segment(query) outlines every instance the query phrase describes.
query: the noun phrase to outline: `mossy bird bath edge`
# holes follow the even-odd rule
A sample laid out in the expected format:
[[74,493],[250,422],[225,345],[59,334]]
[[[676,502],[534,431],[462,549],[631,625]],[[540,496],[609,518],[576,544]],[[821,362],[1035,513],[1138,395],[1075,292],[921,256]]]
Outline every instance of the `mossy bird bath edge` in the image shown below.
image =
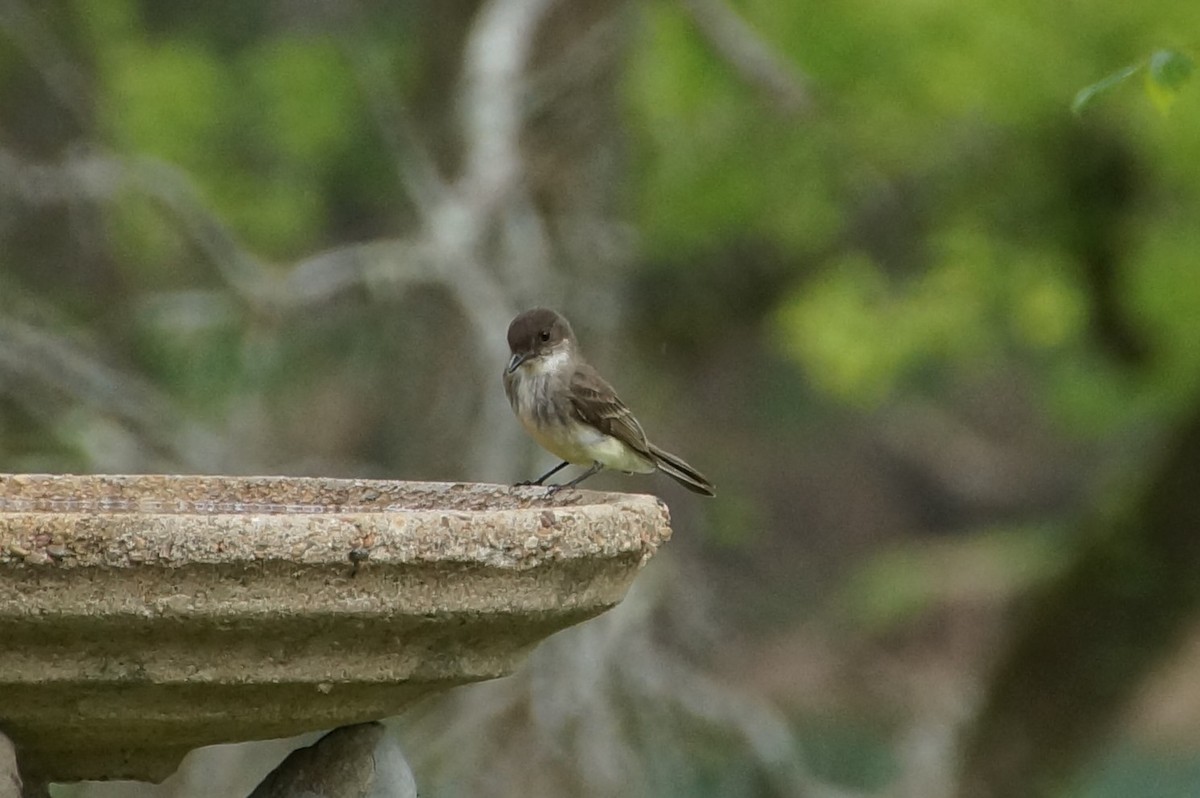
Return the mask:
[[641,566],[671,534],[666,508],[651,496],[573,490],[548,496],[545,489],[491,485],[261,477],[0,475],[0,729],[15,742],[23,774],[46,780],[113,779],[162,780],[189,749],[209,744],[280,737],[395,715],[417,698],[455,685],[509,674],[538,640],[618,604]]

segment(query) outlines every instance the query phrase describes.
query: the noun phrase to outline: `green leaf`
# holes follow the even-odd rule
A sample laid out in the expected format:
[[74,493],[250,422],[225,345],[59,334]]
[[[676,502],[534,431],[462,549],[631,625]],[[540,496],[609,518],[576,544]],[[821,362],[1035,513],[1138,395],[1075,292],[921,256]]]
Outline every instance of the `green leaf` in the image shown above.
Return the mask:
[[1149,58],[1149,67],[1144,76],[1144,85],[1146,93],[1159,112],[1164,115],[1168,114],[1177,97],[1179,92],[1189,79],[1194,69],[1194,62],[1187,56],[1174,50],[1158,50]]
[[1098,96],[1111,90],[1131,77],[1144,68],[1145,64],[1139,63],[1128,66],[1109,75],[1103,79],[1082,89],[1076,94],[1071,106],[1072,112],[1079,116]]
[[1149,62],[1149,75],[1158,83],[1168,88],[1178,91],[1189,79],[1195,67],[1194,61],[1186,55],[1177,51],[1169,50],[1159,50],[1152,55]]

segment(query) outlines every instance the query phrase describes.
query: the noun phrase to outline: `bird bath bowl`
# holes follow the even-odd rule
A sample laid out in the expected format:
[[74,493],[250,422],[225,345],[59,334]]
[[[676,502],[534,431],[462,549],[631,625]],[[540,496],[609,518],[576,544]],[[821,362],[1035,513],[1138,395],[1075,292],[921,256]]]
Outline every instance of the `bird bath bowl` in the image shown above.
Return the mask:
[[156,781],[168,776],[191,748],[218,743],[282,737],[395,715],[417,698],[455,685],[509,674],[540,639],[619,603],[639,568],[671,534],[664,505],[648,496],[565,490],[549,498],[544,489],[465,484],[278,478],[0,475],[0,729],[14,741],[23,774],[46,781],[123,778]]

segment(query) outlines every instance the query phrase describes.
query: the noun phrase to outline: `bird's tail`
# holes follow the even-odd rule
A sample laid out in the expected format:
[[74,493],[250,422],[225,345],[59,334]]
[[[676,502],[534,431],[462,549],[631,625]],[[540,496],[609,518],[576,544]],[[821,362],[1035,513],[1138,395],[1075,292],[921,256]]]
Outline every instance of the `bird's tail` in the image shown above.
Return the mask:
[[711,482],[690,465],[677,456],[650,444],[649,449],[659,470],[665,473],[690,490],[703,495],[710,496],[715,496],[714,487]]

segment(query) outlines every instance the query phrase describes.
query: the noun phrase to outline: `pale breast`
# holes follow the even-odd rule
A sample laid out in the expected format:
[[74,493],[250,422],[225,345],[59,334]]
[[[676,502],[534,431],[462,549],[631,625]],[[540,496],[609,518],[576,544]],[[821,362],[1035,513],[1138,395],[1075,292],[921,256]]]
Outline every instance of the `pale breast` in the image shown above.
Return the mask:
[[513,410],[528,433],[541,447],[572,464],[589,465],[597,461],[608,468],[625,472],[648,473],[655,470],[655,464],[617,439],[581,422],[571,414],[569,404],[556,402],[548,395],[550,380],[545,374],[515,374],[506,379],[506,392]]

